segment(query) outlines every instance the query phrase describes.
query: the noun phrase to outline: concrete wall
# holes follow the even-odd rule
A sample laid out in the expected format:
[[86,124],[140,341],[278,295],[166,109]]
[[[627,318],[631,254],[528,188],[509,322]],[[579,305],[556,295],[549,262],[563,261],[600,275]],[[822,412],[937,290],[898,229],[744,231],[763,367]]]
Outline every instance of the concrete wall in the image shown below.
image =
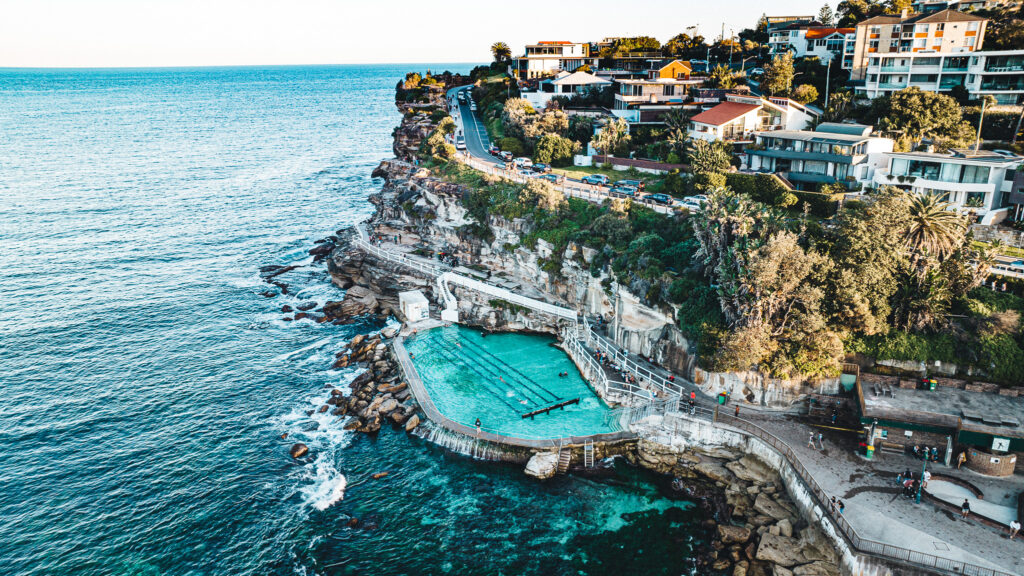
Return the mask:
[[817,525],[834,545],[840,557],[843,576],[890,576],[897,574],[904,576],[932,574],[926,571],[919,571],[881,559],[859,553],[851,547],[825,512],[817,503],[813,495],[793,468],[780,453],[764,441],[737,431],[716,426],[712,424],[678,417],[668,417],[666,428],[675,430],[686,436],[690,444],[707,449],[725,446],[737,449],[757,457],[779,473],[787,492],[802,516],[808,523]]

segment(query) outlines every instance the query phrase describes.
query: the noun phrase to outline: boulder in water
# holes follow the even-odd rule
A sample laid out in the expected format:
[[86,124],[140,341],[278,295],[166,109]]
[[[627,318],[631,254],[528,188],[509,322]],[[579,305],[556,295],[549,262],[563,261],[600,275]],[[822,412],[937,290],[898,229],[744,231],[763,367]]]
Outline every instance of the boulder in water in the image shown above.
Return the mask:
[[286,304],[282,306],[281,311],[283,313],[290,313],[294,311],[294,310],[291,306]]
[[297,459],[302,457],[308,454],[309,450],[308,446],[302,443],[295,443],[290,450],[290,454],[293,458]]
[[543,480],[548,479],[554,476],[557,470],[559,455],[555,452],[538,452],[533,455],[528,462],[525,469],[525,473],[530,476]]
[[410,432],[416,428],[420,424],[420,420],[418,415],[414,415],[406,422],[405,429],[408,432]]
[[307,301],[296,304],[296,308],[301,311],[308,311],[316,307],[317,303],[316,301]]

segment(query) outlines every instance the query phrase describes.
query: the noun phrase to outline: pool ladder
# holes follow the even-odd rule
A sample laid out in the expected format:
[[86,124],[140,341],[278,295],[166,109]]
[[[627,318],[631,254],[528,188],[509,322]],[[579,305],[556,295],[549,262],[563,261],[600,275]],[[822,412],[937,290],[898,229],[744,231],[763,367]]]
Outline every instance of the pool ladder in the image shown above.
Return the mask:
[[587,440],[584,445],[584,464],[586,468],[593,468],[594,466],[595,453],[593,441],[591,440]]

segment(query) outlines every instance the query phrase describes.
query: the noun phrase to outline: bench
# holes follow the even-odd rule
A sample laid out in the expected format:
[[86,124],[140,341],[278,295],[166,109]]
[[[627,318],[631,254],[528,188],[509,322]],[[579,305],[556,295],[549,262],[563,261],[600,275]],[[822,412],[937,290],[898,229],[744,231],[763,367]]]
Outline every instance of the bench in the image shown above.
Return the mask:
[[904,453],[906,449],[905,445],[899,443],[884,441],[880,441],[878,447],[880,452]]

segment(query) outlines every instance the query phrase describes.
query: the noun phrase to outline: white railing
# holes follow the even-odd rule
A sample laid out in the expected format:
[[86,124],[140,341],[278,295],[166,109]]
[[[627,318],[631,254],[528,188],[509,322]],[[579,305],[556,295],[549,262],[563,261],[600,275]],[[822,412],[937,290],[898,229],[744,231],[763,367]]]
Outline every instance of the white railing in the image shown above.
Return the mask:
[[682,394],[684,390],[680,383],[671,380],[659,374],[629,358],[628,354],[608,339],[596,333],[584,316],[582,323],[586,334],[585,339],[589,346],[605,353],[623,370],[631,374],[639,381],[650,382],[653,387],[667,394]]
[[523,296],[506,289],[502,288],[447,271],[439,278],[439,282],[449,282],[493,296],[498,299],[534,310],[570,320],[575,323],[577,319],[576,311]]
[[360,249],[381,259],[396,263],[416,270],[433,277],[439,276],[449,270],[446,266],[414,259],[396,252],[387,250],[373,245],[361,224],[356,226],[359,236],[356,242]]

